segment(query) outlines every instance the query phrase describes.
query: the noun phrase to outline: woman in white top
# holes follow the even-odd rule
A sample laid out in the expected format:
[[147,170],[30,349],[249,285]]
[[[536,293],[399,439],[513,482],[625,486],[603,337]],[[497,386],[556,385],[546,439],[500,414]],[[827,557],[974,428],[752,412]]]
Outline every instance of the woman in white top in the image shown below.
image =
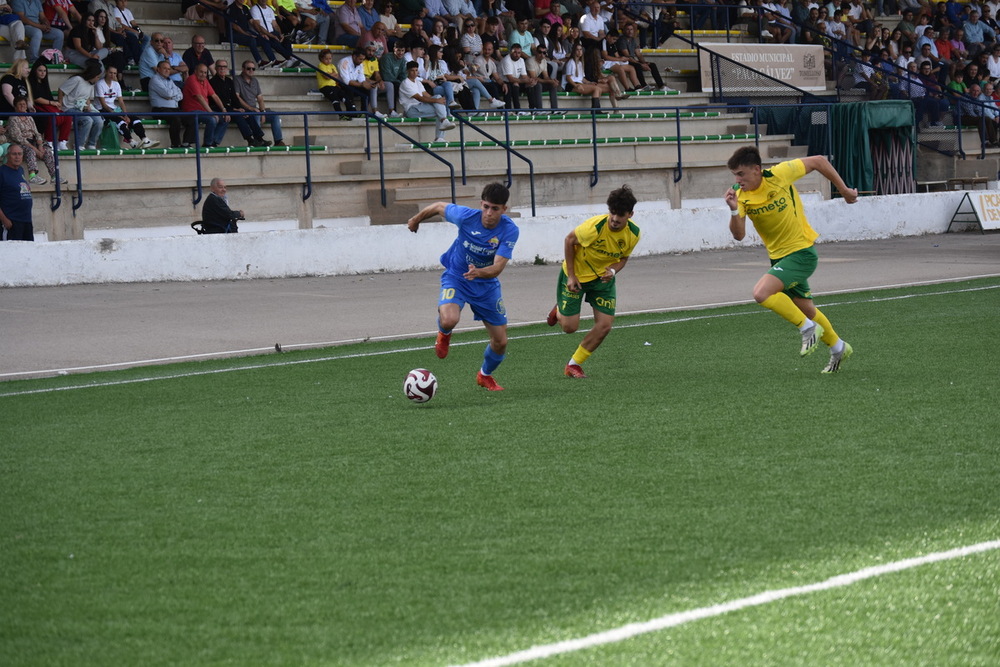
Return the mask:
[[[596,82],[588,81],[585,77],[585,68],[583,60],[584,50],[582,43],[578,42],[572,47],[572,56],[566,61],[562,81],[565,90],[585,96],[590,94],[592,108],[601,108],[600,99],[601,95],[610,94],[610,86],[605,82]],[[612,106],[617,107],[617,101],[614,96],[610,95]]]
[[454,85],[462,81],[461,77],[450,72],[447,64],[441,56],[442,47],[432,44],[427,51],[427,64],[426,79],[433,82],[432,95],[445,97],[448,106],[453,108],[461,105],[454,100]]

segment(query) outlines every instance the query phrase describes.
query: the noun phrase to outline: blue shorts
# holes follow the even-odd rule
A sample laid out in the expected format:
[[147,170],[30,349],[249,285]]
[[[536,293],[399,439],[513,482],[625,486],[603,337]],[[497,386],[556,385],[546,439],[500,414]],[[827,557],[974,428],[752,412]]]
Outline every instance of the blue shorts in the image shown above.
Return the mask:
[[498,326],[507,324],[507,317],[499,281],[468,280],[447,271],[441,275],[441,290],[439,300],[439,307],[445,304],[457,304],[461,310],[467,303],[474,314],[475,319],[489,324]]

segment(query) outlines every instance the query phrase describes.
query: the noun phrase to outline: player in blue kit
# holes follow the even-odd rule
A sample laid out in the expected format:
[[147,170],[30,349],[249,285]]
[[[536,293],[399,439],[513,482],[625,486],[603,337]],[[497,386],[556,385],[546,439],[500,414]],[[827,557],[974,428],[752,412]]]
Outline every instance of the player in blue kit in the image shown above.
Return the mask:
[[484,362],[477,376],[477,384],[491,391],[504,390],[491,375],[504,359],[507,343],[507,318],[498,277],[511,257],[519,235],[518,228],[506,214],[509,190],[501,183],[491,183],[482,190],[480,209],[439,202],[428,206],[407,221],[409,231],[416,233],[421,222],[438,215],[459,227],[457,238],[440,259],[445,269],[441,277],[441,289],[438,308],[438,332],[435,347],[436,356],[443,359],[447,356],[452,332],[459,322],[462,308],[468,303],[476,320],[482,320],[491,340],[484,351]]

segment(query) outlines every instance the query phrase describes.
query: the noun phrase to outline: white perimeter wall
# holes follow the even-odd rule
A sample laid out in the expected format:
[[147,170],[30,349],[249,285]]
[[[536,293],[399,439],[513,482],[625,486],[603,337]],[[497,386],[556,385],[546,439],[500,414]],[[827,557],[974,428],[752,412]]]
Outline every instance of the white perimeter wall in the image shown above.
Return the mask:
[[[452,224],[427,222],[413,235],[403,225],[350,227],[199,236],[193,235],[153,238],[124,238],[32,243],[0,241],[0,286],[39,286],[115,282],[193,281],[393,272],[439,268],[439,257],[456,237]],[[817,195],[803,195],[811,223],[821,235],[819,242],[859,240],[944,232],[962,199],[963,191],[863,198],[851,206],[839,199],[824,201]],[[642,229],[642,239],[635,256],[696,251],[760,243],[753,233],[740,244],[734,243],[728,232],[729,209],[723,204],[671,210],[663,202],[638,205],[633,219]],[[532,263],[537,256],[550,262],[562,259],[564,235],[588,216],[606,212],[601,209],[576,208],[561,214],[519,218],[520,239],[515,250],[514,263]]]

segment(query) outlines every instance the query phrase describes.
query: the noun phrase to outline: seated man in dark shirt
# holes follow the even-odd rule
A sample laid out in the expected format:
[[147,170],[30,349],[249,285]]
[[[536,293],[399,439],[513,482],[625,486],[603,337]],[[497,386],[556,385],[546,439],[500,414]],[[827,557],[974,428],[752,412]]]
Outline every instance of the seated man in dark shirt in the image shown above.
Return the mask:
[[250,147],[263,147],[270,146],[271,142],[264,139],[264,133],[256,117],[241,113],[242,109],[237,100],[233,80],[227,60],[220,59],[215,62],[216,74],[209,82],[236,124],[241,135],[248,143]]
[[237,221],[245,218],[242,210],[232,210],[229,206],[226,196],[227,186],[221,178],[216,177],[211,180],[210,186],[211,192],[206,199],[202,211],[202,226],[204,234],[225,233],[238,233]]

